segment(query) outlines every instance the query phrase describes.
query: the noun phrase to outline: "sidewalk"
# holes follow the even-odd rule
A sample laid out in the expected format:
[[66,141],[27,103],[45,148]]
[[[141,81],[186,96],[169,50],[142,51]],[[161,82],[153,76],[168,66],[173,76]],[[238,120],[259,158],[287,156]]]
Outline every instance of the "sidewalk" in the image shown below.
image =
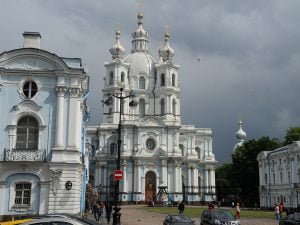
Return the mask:
[[[144,207],[144,205],[122,205],[121,208],[121,225],[162,225],[164,220],[166,216],[165,214],[151,212],[140,209],[142,207]],[[266,219],[242,218],[240,221],[242,225],[278,225],[278,221],[273,219]],[[103,216],[102,214],[100,221],[99,220],[99,225],[107,225],[107,222],[105,216],[105,211]],[[200,225],[200,216],[197,218],[192,218],[192,220],[195,220],[195,225]],[[95,220],[94,216],[91,214],[87,217],[95,221]],[[113,220],[111,217],[110,225],[111,225]]]

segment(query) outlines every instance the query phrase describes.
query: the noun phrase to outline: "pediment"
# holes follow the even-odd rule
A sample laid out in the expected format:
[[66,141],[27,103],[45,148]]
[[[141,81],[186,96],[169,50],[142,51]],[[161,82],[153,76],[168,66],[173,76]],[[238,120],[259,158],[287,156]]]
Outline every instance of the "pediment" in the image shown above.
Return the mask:
[[15,106],[14,107],[16,111],[26,111],[30,110],[31,111],[38,112],[42,107],[43,106],[39,106],[36,102],[28,100],[24,100],[26,101],[22,101],[22,102]]
[[141,118],[140,123],[141,125],[152,126],[163,126],[164,124],[162,120],[158,118],[154,117],[146,117],[142,119]]
[[19,57],[15,57],[6,61],[4,61],[0,63],[0,67],[2,67],[6,69],[27,70],[42,70],[44,71],[63,70],[59,65],[52,61],[46,58],[37,56],[28,56],[24,55]]

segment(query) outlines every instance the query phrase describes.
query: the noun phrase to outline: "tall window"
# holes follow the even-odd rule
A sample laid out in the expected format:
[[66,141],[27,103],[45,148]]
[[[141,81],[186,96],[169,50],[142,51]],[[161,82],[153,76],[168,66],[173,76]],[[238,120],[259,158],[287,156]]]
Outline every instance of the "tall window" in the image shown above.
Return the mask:
[[35,118],[34,118],[30,116],[26,116],[26,117],[21,118],[17,124],[17,134],[16,145],[16,149],[38,149],[38,131],[39,133],[38,123]]
[[145,78],[144,77],[140,77],[139,80],[139,89],[145,89]]
[[121,82],[124,82],[125,80],[125,73],[123,72],[121,72]]
[[144,99],[140,99],[139,102],[139,114],[141,117],[145,116],[145,100]]
[[109,85],[113,85],[114,75],[112,71],[110,71],[109,81]]
[[25,98],[29,98],[29,99],[35,96],[38,90],[37,85],[34,81],[30,80],[26,82],[25,82],[23,86],[23,94],[27,97]]
[[175,117],[176,114],[176,101],[177,100],[173,99],[172,104],[172,112]]
[[174,72],[172,75],[172,85],[174,88],[175,84],[175,77],[176,79]]
[[14,200],[15,205],[30,205],[31,189],[31,183],[16,183],[15,186],[15,202]]
[[165,103],[164,99],[161,99],[160,104],[161,111],[161,115],[164,115],[165,113]]
[[117,144],[115,143],[111,143],[110,146],[110,155],[114,155],[117,151]]
[[165,74],[163,72],[161,75],[161,86],[165,86]]
[[184,156],[184,146],[181,144],[179,144],[179,147],[181,151],[182,156]]

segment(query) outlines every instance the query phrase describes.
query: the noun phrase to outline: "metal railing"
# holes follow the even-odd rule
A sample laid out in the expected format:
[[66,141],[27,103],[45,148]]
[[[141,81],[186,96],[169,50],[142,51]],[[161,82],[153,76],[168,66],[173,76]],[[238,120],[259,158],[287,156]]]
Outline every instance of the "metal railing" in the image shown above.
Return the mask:
[[30,149],[4,149],[4,152],[3,161],[45,161],[46,159],[46,150]]

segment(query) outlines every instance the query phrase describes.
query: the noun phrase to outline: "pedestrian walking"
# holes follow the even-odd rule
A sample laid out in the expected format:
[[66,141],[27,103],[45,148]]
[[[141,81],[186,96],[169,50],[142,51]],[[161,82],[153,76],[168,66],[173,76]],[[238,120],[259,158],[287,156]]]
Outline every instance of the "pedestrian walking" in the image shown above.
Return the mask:
[[110,202],[107,202],[105,205],[106,217],[108,225],[110,222],[112,211],[112,204],[111,206]]
[[240,219],[240,210],[239,203],[236,203],[236,210],[235,217],[236,219]]
[[99,221],[100,217],[100,207],[95,201],[93,208],[94,216],[96,221]]
[[280,216],[279,205],[277,204],[275,204],[275,209],[274,207],[275,214],[275,218],[276,220],[280,220]]
[[179,214],[183,214],[185,207],[185,205],[183,201],[181,201],[178,207],[179,213]]

